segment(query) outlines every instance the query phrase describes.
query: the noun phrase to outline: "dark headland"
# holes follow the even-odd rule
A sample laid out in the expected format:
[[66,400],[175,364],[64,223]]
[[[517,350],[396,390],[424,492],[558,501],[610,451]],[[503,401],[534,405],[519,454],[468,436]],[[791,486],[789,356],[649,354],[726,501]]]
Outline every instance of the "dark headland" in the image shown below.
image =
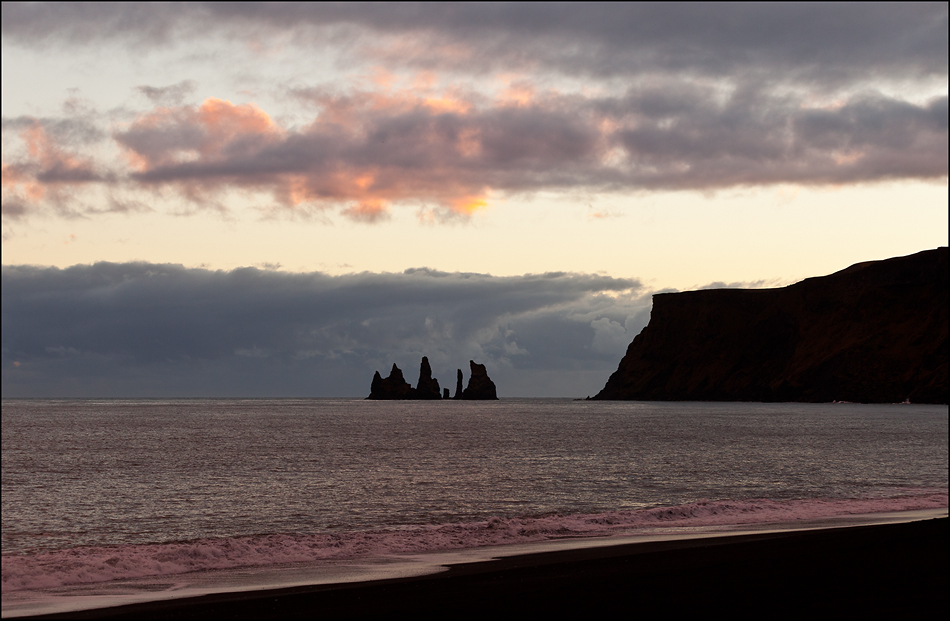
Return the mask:
[[[367,399],[374,400],[426,400],[449,399],[449,389],[440,390],[439,381],[432,377],[432,371],[427,357],[422,356],[419,379],[414,389],[405,379],[402,370],[394,363],[388,377],[384,378],[376,371],[371,383],[371,392]],[[462,370],[458,368],[456,391],[453,399],[470,400],[498,400],[495,383],[488,376],[485,365],[470,361],[470,377],[468,386],[463,390],[463,379]]]
[[654,295],[650,322],[629,346],[617,370],[594,400],[655,400],[801,402],[843,401],[869,403],[948,403],[948,249],[943,247],[903,257],[860,263],[828,276],[811,278],[780,289],[716,289]]

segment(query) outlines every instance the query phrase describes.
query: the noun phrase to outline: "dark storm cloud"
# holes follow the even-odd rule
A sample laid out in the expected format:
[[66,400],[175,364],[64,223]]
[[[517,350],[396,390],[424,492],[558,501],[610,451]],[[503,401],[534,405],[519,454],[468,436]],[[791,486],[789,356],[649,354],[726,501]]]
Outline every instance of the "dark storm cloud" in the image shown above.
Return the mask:
[[[323,39],[348,34],[350,39],[375,44],[381,36],[411,36],[413,45],[378,46],[374,58],[412,65],[477,71],[544,66],[568,73],[613,76],[672,71],[721,76],[751,71],[770,81],[780,71],[785,79],[836,82],[881,77],[939,76],[947,71],[947,4],[668,4],[591,4],[494,3],[490,4],[300,4],[296,3],[120,4],[3,4],[3,36],[24,45],[79,44],[111,40],[133,41],[145,45],[159,45],[189,37],[205,37],[212,31],[262,35],[274,31],[298,30],[300,41],[321,40],[320,30],[332,29]],[[439,53],[439,48],[453,48],[453,54]]]
[[[172,265],[102,263],[66,269],[3,266],[2,295],[3,396],[64,394],[78,390],[86,395],[169,394],[198,394],[363,396],[374,370],[386,371],[396,361],[414,381],[421,355],[428,355],[438,378],[454,387],[454,370],[473,358],[488,365],[504,394],[538,394],[522,371],[544,370],[563,375],[562,390],[595,391],[614,368],[627,343],[645,323],[650,300],[636,280],[562,273],[505,277],[417,269],[398,274],[360,274],[332,277],[320,273],[290,274],[246,268],[228,272],[190,269]],[[593,385],[578,385],[578,372]]]

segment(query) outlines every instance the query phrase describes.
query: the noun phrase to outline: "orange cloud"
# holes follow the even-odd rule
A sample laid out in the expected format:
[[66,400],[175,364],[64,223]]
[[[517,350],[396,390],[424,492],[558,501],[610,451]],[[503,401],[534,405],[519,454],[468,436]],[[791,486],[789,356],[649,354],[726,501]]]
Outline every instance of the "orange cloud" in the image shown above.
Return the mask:
[[363,123],[367,114],[382,113],[392,115],[407,114],[420,109],[432,113],[451,113],[465,116],[474,110],[474,105],[463,98],[449,94],[421,94],[409,89],[386,92],[366,92],[344,97],[334,97],[319,95],[313,98],[315,103],[321,108],[320,114],[313,125],[318,126],[333,124],[352,130],[358,130]]
[[[472,187],[456,177],[452,163],[438,156],[430,166],[419,166],[410,158],[411,169],[398,162],[404,149],[423,150],[436,156],[442,151],[454,158],[476,159],[481,155],[481,128],[458,123],[474,111],[475,105],[453,93],[414,92],[412,88],[337,96],[319,93],[310,98],[320,108],[316,120],[299,132],[288,132],[276,124],[266,112],[252,104],[237,105],[225,100],[209,98],[198,107],[158,108],[144,115],[115,136],[142,181],[176,185],[188,198],[200,202],[208,191],[223,183],[269,191],[279,203],[289,207],[343,205],[342,214],[361,221],[376,221],[387,215],[391,203],[408,200],[430,201],[448,211],[468,215],[488,205],[483,181]],[[407,137],[398,126],[387,130],[388,120],[401,118],[416,126]],[[446,132],[432,122],[450,114]],[[389,75],[378,75],[376,82],[390,83]]]
[[134,169],[143,172],[155,167],[202,159],[219,159],[229,153],[252,150],[263,144],[280,140],[284,133],[263,110],[252,103],[236,105],[227,100],[208,98],[199,107],[187,106],[175,108],[160,107],[140,117],[119,135],[119,143],[125,148],[126,156]]
[[267,135],[278,135],[282,132],[265,112],[252,103],[240,105],[234,105],[230,101],[213,98],[207,98],[198,109],[198,116],[205,127],[213,144],[221,144],[232,140],[236,137],[250,134]]
[[447,97],[429,97],[424,100],[424,105],[433,111],[438,113],[447,112],[451,112],[459,114],[467,114],[473,109],[473,105],[469,102],[463,100]]
[[[885,100],[857,101],[837,111],[801,111],[784,100],[747,97],[724,103],[703,98],[704,88],[632,91],[624,96],[591,100],[552,92],[537,93],[529,83],[508,82],[502,98],[493,100],[448,89],[436,90],[431,75],[419,78],[407,88],[392,87],[396,79],[388,74],[376,76],[383,89],[339,94],[317,89],[296,92],[318,110],[314,120],[302,129],[285,130],[254,104],[237,105],[221,99],[208,99],[199,106],[156,109],[114,136],[140,165],[132,180],[175,188],[199,202],[225,187],[269,193],[279,205],[292,209],[339,207],[347,217],[376,222],[396,203],[412,203],[437,217],[447,214],[470,215],[488,206],[492,191],[531,192],[543,188],[573,187],[663,189],[703,189],[790,181],[827,184],[882,177],[879,171],[906,168],[905,176],[946,175],[946,130],[940,121],[946,97],[920,108]],[[896,131],[881,129],[890,118],[917,148],[910,150],[892,141]],[[735,127],[721,120],[741,117],[749,120]],[[44,151],[39,137],[33,152]]]
[[449,204],[452,210],[456,213],[465,215],[469,215],[488,206],[488,197],[486,193],[481,195],[472,195],[449,199]]

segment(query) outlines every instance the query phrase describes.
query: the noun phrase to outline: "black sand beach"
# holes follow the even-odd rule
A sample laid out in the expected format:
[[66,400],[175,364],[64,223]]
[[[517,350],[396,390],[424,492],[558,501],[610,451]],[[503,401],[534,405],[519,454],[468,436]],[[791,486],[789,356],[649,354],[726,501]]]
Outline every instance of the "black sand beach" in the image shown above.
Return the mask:
[[819,618],[906,619],[945,618],[948,611],[948,522],[946,518],[911,523],[626,545],[516,556],[488,562],[455,566],[440,574],[415,578],[214,595],[36,617],[47,619],[219,619],[432,618],[518,618],[604,616],[679,618],[714,615],[729,618]]

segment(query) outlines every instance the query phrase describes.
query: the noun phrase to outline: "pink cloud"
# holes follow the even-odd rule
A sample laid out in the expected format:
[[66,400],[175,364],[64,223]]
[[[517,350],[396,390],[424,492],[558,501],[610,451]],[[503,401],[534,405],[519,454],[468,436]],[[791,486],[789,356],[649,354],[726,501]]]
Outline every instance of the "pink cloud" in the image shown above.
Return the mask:
[[468,214],[487,205],[488,185],[463,172],[465,161],[479,158],[481,130],[464,121],[474,108],[472,103],[451,95],[429,96],[404,91],[382,93],[371,92],[339,97],[320,94],[310,99],[319,111],[313,123],[296,132],[281,129],[261,108],[209,98],[199,107],[159,108],[144,115],[115,135],[134,170],[133,177],[144,184],[174,185],[191,197],[200,197],[201,192],[230,184],[269,192],[284,207],[340,205],[345,216],[364,221],[378,221],[395,201],[424,200],[452,212]]
[[268,194],[276,209],[302,213],[331,208],[362,222],[381,222],[395,204],[412,204],[431,216],[467,216],[488,206],[493,196],[582,188],[592,191],[655,190],[703,190],[777,183],[840,184],[905,178],[934,179],[947,176],[946,96],[918,105],[880,96],[860,96],[829,109],[802,108],[800,99],[773,96],[761,91],[738,91],[724,101],[704,86],[678,84],[632,90],[622,96],[569,95],[538,91],[529,84],[517,82],[494,99],[455,89],[435,89],[433,76],[420,76],[407,88],[394,88],[392,77],[376,77],[377,89],[334,94],[322,89],[299,90],[293,94],[313,110],[313,121],[299,128],[284,128],[259,106],[209,98],[199,105],[153,108],[111,134],[127,161],[125,169],[106,177],[95,172],[105,168],[54,139],[39,120],[16,120],[23,156],[3,163],[4,216],[20,218],[30,205],[61,199],[64,193],[94,180],[145,192],[175,190],[198,206],[223,206],[222,191],[236,189]]
[[2,161],[2,170],[3,214],[18,220],[37,208],[44,202],[61,203],[75,187],[103,180],[91,158],[79,156],[54,140],[38,120],[28,119],[17,133],[26,153],[12,161]]

